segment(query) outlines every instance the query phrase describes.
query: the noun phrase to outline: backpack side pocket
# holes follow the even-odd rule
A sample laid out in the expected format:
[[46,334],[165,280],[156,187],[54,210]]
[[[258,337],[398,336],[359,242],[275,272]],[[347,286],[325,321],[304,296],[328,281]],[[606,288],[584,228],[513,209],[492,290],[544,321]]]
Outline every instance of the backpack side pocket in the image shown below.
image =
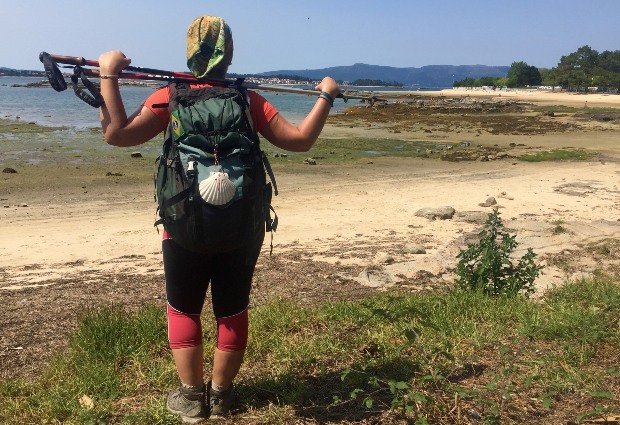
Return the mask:
[[157,171],[155,179],[155,196],[157,204],[157,208],[161,219],[156,222],[156,225],[162,223],[165,225],[170,222],[178,220],[184,217],[186,213],[186,201],[189,194],[189,184],[179,156],[177,150],[172,146],[166,146],[164,151],[160,156],[157,166]]

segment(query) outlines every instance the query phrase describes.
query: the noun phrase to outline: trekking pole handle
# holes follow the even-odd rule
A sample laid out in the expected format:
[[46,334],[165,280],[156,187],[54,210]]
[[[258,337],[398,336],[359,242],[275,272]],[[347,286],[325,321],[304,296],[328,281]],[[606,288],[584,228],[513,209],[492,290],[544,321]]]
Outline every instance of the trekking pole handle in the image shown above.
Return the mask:
[[94,66],[98,67],[99,63],[97,61],[93,61],[87,60],[82,57],[78,57],[70,56],[63,55],[49,54],[50,59],[55,62],[64,64],[82,66]]

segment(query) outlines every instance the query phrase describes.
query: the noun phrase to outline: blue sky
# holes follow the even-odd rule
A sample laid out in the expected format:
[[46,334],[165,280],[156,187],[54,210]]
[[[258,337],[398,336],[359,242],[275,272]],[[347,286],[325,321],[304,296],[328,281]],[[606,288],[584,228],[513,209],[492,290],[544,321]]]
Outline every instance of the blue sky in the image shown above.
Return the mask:
[[120,1],[116,0],[77,1],[59,0],[0,0],[0,66],[22,69],[40,69],[39,52],[80,56],[96,60],[102,52],[113,49],[123,50],[136,66],[185,71],[185,36],[188,25],[197,16],[209,14],[222,16],[231,26],[235,43],[235,56],[230,72],[247,73],[286,69],[313,69],[362,63],[400,67],[420,67],[426,65],[463,65],[467,64],[508,65],[515,61],[523,61],[538,67],[554,67],[562,57],[587,44],[597,51],[620,50],[620,0],[493,0],[335,0],[290,1],[252,0],[189,1],[185,0]]

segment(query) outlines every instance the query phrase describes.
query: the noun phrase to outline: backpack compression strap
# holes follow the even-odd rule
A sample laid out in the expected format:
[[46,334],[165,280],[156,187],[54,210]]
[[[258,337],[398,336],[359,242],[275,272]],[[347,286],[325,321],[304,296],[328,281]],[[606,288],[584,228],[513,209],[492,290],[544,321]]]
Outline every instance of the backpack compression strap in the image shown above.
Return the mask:
[[250,127],[254,133],[254,139],[259,151],[261,152],[261,158],[266,171],[273,185],[274,191],[274,195],[278,197],[278,192],[277,185],[274,174],[267,157],[264,152],[260,149],[259,140],[257,133],[254,127],[254,122],[252,118],[251,111],[250,98],[248,94],[246,89],[241,86],[243,79],[239,78],[235,83],[235,87],[243,94],[246,102],[246,107],[245,109],[247,122]]
[[277,185],[274,174],[267,157],[264,152],[260,152],[262,153],[262,161],[267,172],[273,185],[274,191],[274,195],[278,197],[278,192]]

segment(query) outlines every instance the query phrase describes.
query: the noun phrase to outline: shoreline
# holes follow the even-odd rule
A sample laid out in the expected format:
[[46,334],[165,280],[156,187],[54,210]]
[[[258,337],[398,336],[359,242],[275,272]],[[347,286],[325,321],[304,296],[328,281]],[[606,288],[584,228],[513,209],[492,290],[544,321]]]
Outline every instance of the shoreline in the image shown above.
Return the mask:
[[[553,105],[592,107],[603,107],[620,108],[620,94],[602,93],[584,93],[530,89],[505,89],[497,90],[478,88],[455,88],[429,91],[409,91],[397,92],[404,97],[458,98],[488,99],[492,99],[496,100],[507,99],[522,101],[538,104],[542,106]],[[386,96],[395,93],[390,91],[382,92],[378,91],[376,93]]]
[[[330,121],[322,133],[322,148],[310,152],[271,160],[283,195],[274,200],[284,211],[285,220],[275,241],[286,246],[296,241],[314,251],[313,239],[325,242],[331,234],[345,235],[352,240],[368,237],[380,224],[367,215],[371,212],[363,205],[374,205],[368,195],[384,200],[374,208],[390,217],[391,224],[413,220],[413,209],[451,204],[458,211],[488,211],[477,206],[487,198],[510,192],[512,199],[523,196],[524,210],[514,210],[510,219],[517,219],[531,209],[531,201],[512,180],[528,182],[530,192],[540,185],[537,193],[548,192],[535,177],[545,172],[561,194],[570,174],[578,185],[590,188],[583,192],[574,188],[575,198],[564,199],[588,221],[588,214],[580,208],[581,199],[600,192],[600,201],[609,208],[606,214],[591,214],[590,220],[620,221],[610,194],[617,190],[613,178],[620,164],[620,148],[617,143],[620,127],[616,122],[576,121],[565,114],[550,118],[519,109],[508,109],[505,114],[507,121],[498,134],[479,121],[486,113],[475,108],[438,110],[429,107],[412,108],[409,116],[397,109],[381,116],[383,108],[353,107],[360,115],[345,113]],[[105,264],[116,251],[107,246],[111,233],[125,242],[132,252],[158,252],[157,235],[153,233],[152,172],[150,164],[158,153],[158,140],[136,148],[143,155],[136,159],[129,156],[133,149],[110,148],[101,140],[98,132],[84,132],[70,140],[54,131],[33,138],[29,135],[48,130],[23,122],[14,128],[10,121],[2,120],[0,129],[19,139],[4,139],[6,157],[2,168],[16,168],[17,174],[2,173],[0,183],[0,227],[7,243],[0,250],[0,265],[10,286],[48,279],[47,274],[19,272],[31,268],[38,270],[50,262],[65,275],[75,273],[74,261]],[[353,158],[346,153],[346,143],[360,144],[359,140],[376,141],[379,152],[381,140],[399,140],[403,143],[423,142],[443,149],[403,158],[367,154]],[[591,159],[573,162],[528,164],[516,160],[517,156],[556,149],[581,150],[590,153]],[[482,149],[473,158],[459,162],[445,160],[447,153],[464,141],[474,149]],[[537,105],[556,100],[566,104],[567,94],[529,92],[530,100]],[[438,236],[437,246],[446,246],[458,239],[461,223],[447,229]],[[148,239],[128,237],[113,224],[122,211],[130,235],[151,234]],[[506,183],[490,187],[456,188],[482,178],[485,185],[506,179]],[[569,205],[559,203],[551,209],[557,210],[557,220],[570,221],[573,217],[559,213]],[[32,154],[20,159],[24,152],[19,137],[27,137]],[[620,108],[620,97],[606,97],[608,108]],[[397,189],[401,199],[410,199],[408,208],[389,196]],[[515,127],[534,124],[535,131],[514,132]],[[325,220],[317,211],[331,218],[329,225],[302,224]],[[448,175],[461,176],[452,185],[440,183]],[[400,127],[390,124],[391,115],[402,115]],[[93,222],[98,212],[108,218],[97,226]],[[444,97],[443,93],[424,92],[413,95]],[[543,208],[546,223],[553,219],[548,208]],[[333,149],[339,140],[345,141],[345,150]],[[318,166],[303,164],[315,155]],[[443,281],[449,268],[435,275]],[[316,199],[335,206],[326,210]],[[93,148],[82,137],[91,134]],[[511,122],[515,116],[534,120]],[[471,97],[471,92],[461,89],[460,96]],[[433,223],[418,223],[422,228],[433,227]],[[366,184],[381,187],[379,194]],[[348,191],[340,196],[338,184]],[[494,108],[489,114],[494,120],[497,114]],[[309,210],[303,205],[309,202],[314,206]],[[515,99],[525,93],[514,92]],[[40,186],[45,179],[52,184]],[[158,265],[158,255],[151,258]],[[72,229],[81,229],[72,236]],[[399,231],[405,237],[405,227]],[[339,213],[344,208],[346,217]]]

